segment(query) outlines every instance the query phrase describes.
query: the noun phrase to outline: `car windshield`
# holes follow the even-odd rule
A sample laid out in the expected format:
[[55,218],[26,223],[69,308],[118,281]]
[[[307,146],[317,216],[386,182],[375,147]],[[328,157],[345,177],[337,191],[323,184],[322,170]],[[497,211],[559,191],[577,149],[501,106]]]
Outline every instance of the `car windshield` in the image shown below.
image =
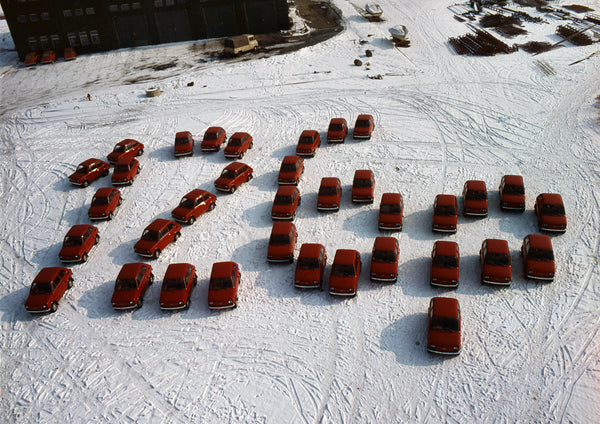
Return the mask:
[[296,164],[294,163],[283,163],[281,166],[280,171],[283,172],[294,172],[296,169]]
[[76,170],[75,172],[78,173],[83,174],[87,174],[89,171],[89,167],[86,165],[79,165]]
[[454,256],[440,255],[435,255],[432,260],[432,264],[434,267],[453,268],[457,268],[458,266],[458,258]]
[[156,241],[159,239],[159,235],[157,231],[153,230],[145,229],[143,233],[141,238],[144,240],[152,241]]
[[95,206],[100,205],[106,205],[110,202],[109,201],[108,197],[100,197],[94,196],[91,204]]
[[549,249],[530,248],[529,252],[528,254],[530,259],[542,261],[553,261],[554,259],[553,251]]
[[274,203],[277,204],[284,205],[288,205],[293,203],[293,199],[292,196],[286,195],[277,195],[275,198]]
[[229,277],[211,278],[209,285],[210,290],[215,290],[233,288],[233,280],[231,276],[227,276]]
[[81,236],[66,236],[64,240],[64,246],[70,247],[73,246],[78,246],[83,244],[83,237]]
[[117,279],[115,285],[115,290],[120,291],[124,291],[136,289],[138,285],[136,279],[132,278],[128,278],[124,279]]
[[465,198],[468,200],[486,200],[487,198],[487,191],[479,190],[470,190],[466,192],[466,194]]
[[184,145],[188,144],[189,141],[187,137],[180,137],[175,139],[175,145]]
[[542,208],[542,214],[547,215],[561,216],[565,214],[565,211],[563,205],[557,204],[545,204]]
[[180,202],[179,206],[188,209],[192,209],[194,206],[194,199],[183,197],[181,201]]
[[297,268],[300,269],[308,270],[313,269],[318,269],[319,267],[319,263],[318,258],[310,258],[302,257],[297,259]]
[[401,208],[400,204],[390,203],[388,204],[381,204],[380,208],[380,212],[383,214],[400,214],[401,212]]
[[38,282],[32,284],[30,292],[32,294],[47,294],[52,292],[52,286],[50,282]]
[[26,59],[31,59],[36,57],[37,55],[37,53],[30,53],[26,55]]
[[369,127],[370,123],[369,120],[358,120],[356,123],[356,127]]
[[353,186],[359,188],[368,188],[372,186],[372,183],[370,179],[354,179]]
[[485,256],[485,264],[499,266],[506,266],[510,265],[510,256],[506,254],[500,253],[494,253],[488,252]]
[[332,275],[337,276],[346,277],[355,275],[355,269],[353,265],[349,264],[334,264],[332,267]]
[[299,142],[299,144],[311,144],[313,143],[313,139],[312,137],[304,136],[305,137],[300,137]]
[[168,291],[172,291],[185,289],[186,285],[184,279],[182,278],[168,278],[170,279],[165,279],[163,282],[163,290]]
[[117,144],[114,148],[113,152],[120,153],[126,152],[125,151],[125,147],[123,145]]
[[52,56],[54,54],[51,52],[46,52],[43,54],[43,58],[47,58]]
[[269,244],[272,245],[285,245],[290,244],[290,239],[289,235],[285,234],[271,234]]
[[455,207],[454,206],[444,205],[437,205],[435,208],[435,215],[444,216],[452,216],[457,215],[457,212]]
[[212,132],[208,133],[205,133],[204,138],[206,140],[216,140],[217,138],[217,134]]
[[241,146],[242,142],[241,138],[231,138],[228,144],[231,146]]
[[329,125],[329,131],[341,131],[343,130],[343,126],[342,124],[334,123]]
[[232,179],[235,177],[235,173],[233,170],[225,169],[222,172],[221,177],[228,179]]
[[502,191],[506,194],[517,195],[523,195],[524,193],[524,187],[520,185],[505,185],[504,187],[504,191]]
[[127,173],[130,169],[130,168],[129,164],[123,164],[115,166],[114,171],[114,173]]
[[459,330],[459,322],[457,318],[449,317],[437,316],[431,317],[430,328],[431,330],[440,331],[455,332]]
[[337,187],[335,186],[321,186],[318,194],[324,196],[335,196],[337,193]]
[[380,250],[375,250],[372,256],[372,260],[376,262],[385,262],[392,263],[396,261],[397,259],[395,252],[396,251]]

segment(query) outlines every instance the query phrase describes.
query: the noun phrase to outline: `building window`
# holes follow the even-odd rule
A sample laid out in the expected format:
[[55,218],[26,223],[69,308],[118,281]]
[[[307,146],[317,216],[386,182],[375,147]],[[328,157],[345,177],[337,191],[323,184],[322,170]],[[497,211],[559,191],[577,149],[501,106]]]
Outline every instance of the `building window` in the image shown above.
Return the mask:
[[132,3],[132,8],[133,10],[137,10],[141,8],[141,3],[139,2],[136,2]]
[[58,34],[53,34],[50,36],[51,44],[53,49],[57,49],[60,45],[60,38]]
[[42,49],[45,50],[49,49],[49,45],[48,38],[47,36],[40,36],[39,38],[40,44]]
[[122,4],[121,5],[121,11],[129,11],[130,9],[130,4],[126,3]]
[[90,41],[87,32],[83,32],[79,32],[79,39],[82,46],[85,47],[90,45]]
[[165,0],[165,5],[168,6],[173,6],[175,4],[175,0]]
[[22,23],[26,23],[27,21],[27,16],[25,15],[18,15],[17,18],[17,22]]
[[77,33],[73,32],[67,34],[67,37],[69,41],[69,45],[72,47],[76,47],[79,46],[79,39],[77,35]]
[[85,11],[87,15],[94,15],[95,13],[95,8],[91,7],[88,8],[87,7]]
[[154,6],[157,7],[162,7],[163,5],[163,0],[154,0]]
[[32,51],[37,51],[38,49],[38,42],[36,38],[37,37],[28,37],[27,41],[28,41],[29,50]]
[[66,18],[68,18],[72,17],[72,11],[69,9],[65,9],[67,10],[63,10],[63,16]]
[[119,10],[119,6],[115,4],[111,4],[110,6],[109,4],[109,11],[112,13],[118,12]]
[[75,16],[79,16],[77,17],[83,16],[83,9],[79,8],[77,9],[75,9],[74,12]]
[[37,14],[33,13],[31,14],[29,14],[29,18],[30,22],[34,23],[39,21],[39,18]]
[[93,30],[91,31],[90,32],[90,37],[92,44],[96,45],[100,45],[100,39],[99,34],[97,30]]
[[43,21],[48,21],[50,18],[50,16],[48,12],[44,12],[40,13],[40,16]]

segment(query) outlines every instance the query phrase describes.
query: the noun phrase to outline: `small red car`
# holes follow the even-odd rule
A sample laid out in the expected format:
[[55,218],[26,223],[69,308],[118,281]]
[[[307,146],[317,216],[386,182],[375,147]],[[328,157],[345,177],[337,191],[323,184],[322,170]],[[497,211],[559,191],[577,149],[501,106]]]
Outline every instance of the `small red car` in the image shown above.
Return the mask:
[[457,243],[452,241],[436,241],[432,249],[431,258],[430,284],[433,286],[446,287],[458,287],[459,281],[460,259],[459,248]]
[[239,186],[245,182],[249,182],[253,177],[253,169],[249,166],[240,162],[233,162],[224,168],[219,178],[214,182],[216,190],[234,193]]
[[375,126],[373,116],[369,114],[362,114],[357,117],[354,128],[353,133],[353,139],[370,139]]
[[297,233],[295,225],[290,222],[275,222],[273,225],[269,241],[267,256],[268,262],[293,262],[294,258],[294,251],[297,239]]
[[511,257],[507,240],[491,239],[487,239],[483,241],[480,251],[481,275],[481,281],[486,284],[501,285],[510,285],[512,277]]
[[278,176],[278,185],[298,185],[300,178],[304,171],[304,162],[303,158],[297,155],[290,155],[284,157],[281,164]]
[[92,182],[101,177],[103,177],[109,174],[110,165],[108,163],[98,159],[90,158],[78,165],[74,173],[69,176],[69,181],[74,185],[83,187],[87,187]]
[[194,223],[197,218],[206,212],[214,209],[216,205],[216,196],[213,194],[207,191],[199,189],[195,189],[185,195],[181,200],[178,206],[172,211],[171,215],[175,220],[186,223],[190,225]]
[[31,285],[29,295],[25,302],[24,307],[28,312],[33,313],[55,312],[58,307],[58,303],[67,289],[71,288],[73,284],[72,270],[62,267],[46,267],[41,270],[34,279]]
[[361,269],[361,261],[359,252],[352,249],[338,249],[335,255],[331,270],[329,285],[329,292],[331,295],[350,296],[355,296],[357,291],[357,286]]
[[175,157],[186,156],[192,156],[194,148],[194,140],[191,132],[187,131],[180,131],[182,132],[177,132],[175,137],[174,152]]
[[63,56],[64,60],[67,61],[75,60],[76,58],[76,54],[75,50],[71,47],[68,47],[64,49]]
[[352,189],[352,203],[373,203],[374,199],[374,195],[375,181],[374,174],[371,170],[366,169],[362,170],[356,170],[354,175]]
[[403,199],[401,193],[384,193],[381,198],[379,213],[378,224],[379,230],[385,230],[402,231],[403,223]]
[[428,312],[428,324],[427,351],[434,353],[448,355],[456,355],[460,353],[461,349],[461,313],[459,303],[457,299],[444,297],[433,297],[430,302]]
[[340,206],[340,202],[342,191],[340,180],[336,177],[323,177],[321,181],[317,199],[317,211],[338,211]]
[[325,247],[317,243],[303,243],[297,258],[294,280],[294,286],[297,288],[317,288],[322,289],[324,271],[326,266],[327,257]]
[[301,134],[298,141],[296,149],[296,155],[314,157],[317,149],[320,145],[320,136],[318,132],[314,130],[304,130]]
[[201,150],[204,152],[218,152],[226,139],[226,131],[221,127],[210,127],[205,131],[201,145]]
[[329,123],[327,135],[327,143],[343,143],[347,134],[348,130],[347,121],[343,118],[332,118]]
[[55,62],[56,60],[56,54],[54,50],[47,50],[46,52],[45,50],[41,58],[41,64],[50,64]]
[[523,178],[519,175],[504,175],[501,180],[499,187],[501,205],[501,209],[506,210],[515,210],[523,212],[525,209],[525,192]]
[[31,52],[26,55],[24,62],[24,65],[28,67],[36,65],[40,59],[40,54],[37,52]]
[[175,242],[181,235],[180,230],[182,226],[178,223],[165,219],[159,219],[154,220],[150,225],[148,225],[144,230],[140,240],[134,245],[134,251],[140,255],[146,257],[158,258],[164,248],[168,246],[171,242]]
[[555,263],[552,244],[549,235],[530,234],[525,237],[522,244],[521,252],[523,257],[524,267],[524,273],[526,278],[553,281],[555,274]]
[[136,177],[140,173],[141,167],[138,160],[132,157],[126,157],[118,160],[114,167],[113,174],[111,178],[112,185],[132,185]]
[[230,137],[228,142],[224,150],[224,156],[227,158],[233,158],[242,159],[247,151],[253,147],[253,139],[251,135],[245,132],[236,132]]
[[59,253],[59,259],[63,262],[86,262],[89,254],[93,247],[99,242],[100,238],[98,230],[95,226],[84,224],[79,225],[75,225],[69,230],[64,238],[62,247]]
[[488,215],[488,195],[485,182],[480,180],[469,180],[465,182],[463,189],[463,197],[464,215],[473,216],[480,216],[484,217]]
[[140,308],[143,306],[144,298],[146,292],[149,287],[154,281],[154,276],[152,272],[152,268],[149,264],[141,263],[128,263],[123,265],[116,279],[114,290],[111,300],[111,304],[114,309],[121,310]]
[[116,163],[119,159],[127,157],[132,157],[139,156],[143,155],[144,151],[144,145],[138,141],[133,139],[124,139],[115,145],[113,151],[107,155],[107,158],[110,163]]
[[188,263],[175,263],[168,266],[162,283],[159,303],[161,310],[171,310],[188,309],[191,303],[191,295],[193,290],[197,283],[197,276],[195,266]]
[[117,189],[112,187],[105,187],[97,190],[92,199],[91,205],[88,211],[88,216],[90,220],[111,220],[113,217],[116,209],[122,202],[121,192]]
[[273,220],[294,220],[297,208],[301,205],[301,197],[298,188],[294,186],[280,186],[277,191],[274,199],[271,211],[271,216]]
[[230,262],[222,262],[214,263],[212,268],[209,282],[208,297],[208,308],[214,310],[219,309],[227,309],[237,307],[238,299],[238,289],[241,277],[241,273],[237,263],[229,261]]
[[370,272],[370,277],[371,281],[393,282],[397,281],[397,277],[399,254],[399,241],[394,237],[376,237],[373,247]]
[[567,226],[567,221],[563,201],[560,194],[552,193],[542,193],[537,196],[534,209],[538,220],[538,226],[541,231],[544,231],[562,233],[566,232]]
[[456,196],[444,194],[441,194],[436,196],[433,207],[433,216],[432,229],[433,231],[453,233],[457,232],[458,208]]

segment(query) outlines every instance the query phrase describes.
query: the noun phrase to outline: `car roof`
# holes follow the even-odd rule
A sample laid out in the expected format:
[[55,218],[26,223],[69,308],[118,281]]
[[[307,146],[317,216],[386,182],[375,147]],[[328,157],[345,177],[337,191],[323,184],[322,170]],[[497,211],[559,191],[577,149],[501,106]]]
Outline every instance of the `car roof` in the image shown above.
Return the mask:
[[52,281],[56,276],[60,270],[63,270],[68,271],[68,269],[63,267],[46,267],[42,269],[41,269],[36,276],[33,281],[34,282],[45,282]]
[[230,261],[223,262],[219,262],[213,263],[211,274],[210,278],[216,278],[230,276],[232,273],[234,265],[237,266],[237,263]]
[[341,124],[346,123],[346,119],[344,118],[333,118],[330,120],[330,124]]
[[234,171],[239,169],[243,167],[244,166],[248,166],[248,168],[250,168],[249,166],[241,162],[236,161],[226,166],[225,169],[226,169]]
[[300,249],[299,256],[306,257],[317,257],[322,249],[324,249],[324,245],[317,243],[306,243],[302,244]]
[[435,242],[435,248],[436,254],[447,256],[458,256],[458,244],[453,241],[445,241],[439,240]]
[[117,191],[119,190],[113,187],[101,187],[103,188],[99,188],[94,195],[96,197],[106,197],[112,193],[113,191]]
[[215,126],[211,126],[213,127],[209,127],[205,132],[206,133],[215,133],[220,131],[224,129],[221,127]]
[[188,198],[192,198],[195,199],[206,194],[213,194],[203,189],[194,189],[186,194],[184,197]]
[[457,203],[456,197],[455,195],[445,194],[440,194],[436,195],[437,204],[440,205],[446,205],[455,206]]
[[335,186],[340,182],[339,178],[335,177],[322,177],[320,185],[323,186]]
[[378,236],[375,240],[374,245],[374,249],[377,250],[383,250],[390,251],[395,250],[398,244],[398,240],[394,237],[384,236]]
[[557,193],[542,193],[537,196],[542,198],[543,203],[548,204],[554,204],[558,205],[558,204],[562,205],[563,203],[561,195]]
[[118,165],[128,164],[138,160],[131,156],[129,157],[123,157],[119,158],[115,164]]
[[543,249],[548,249],[552,250],[552,245],[550,236],[546,235],[538,234],[531,234],[525,237],[529,238],[530,247],[534,248]]
[[481,180],[468,180],[467,182],[466,180],[467,189],[470,190],[487,191],[485,182]]
[[293,227],[295,230],[295,225],[291,222],[274,222],[273,225],[271,234],[289,234]]
[[246,132],[236,132],[229,138],[241,138],[245,136],[250,134]]
[[353,249],[338,249],[335,254],[334,261],[335,263],[342,264],[353,264],[357,255],[358,251]]
[[136,278],[142,266],[150,267],[151,265],[139,262],[134,263],[127,263],[123,265],[116,279]]
[[187,131],[176,132],[176,138],[182,138],[186,137],[191,136],[191,132]]
[[76,225],[72,226],[66,235],[69,236],[82,236],[90,227],[95,228],[94,226],[87,224],[78,224],[80,225]]
[[123,139],[123,140],[117,143],[117,145],[126,145],[132,143],[140,143],[136,140],[132,139]]
[[523,181],[523,177],[519,175],[506,175],[505,174],[504,179],[505,184],[512,185],[524,185]]
[[373,176],[373,171],[369,169],[358,169],[360,170],[356,170],[354,176],[355,179],[367,179]]
[[508,243],[506,240],[498,239],[487,239],[483,241],[486,243],[487,249],[488,252],[501,253],[509,253],[509,248]]
[[309,137],[313,136],[318,133],[316,130],[303,130],[300,136],[301,137]]
[[170,223],[177,225],[176,223],[170,220],[159,218],[151,222],[145,229],[158,231],[159,230],[165,226]]
[[367,120],[372,119],[372,115],[370,114],[360,114],[359,116],[358,114],[357,120]]
[[381,203],[388,204],[396,204],[400,203],[402,199],[402,195],[399,193],[382,193]]
[[94,158],[90,158],[80,163],[80,165],[84,165],[88,166],[93,164],[101,160]]
[[442,297],[434,297],[431,301],[434,316],[457,317],[459,308],[460,308],[458,300],[454,298]]
[[276,193],[276,196],[281,195],[286,196],[286,195],[290,196],[294,194],[294,192],[299,192],[298,188],[296,186],[282,185],[281,187],[280,185]]
[[288,155],[287,157],[286,155],[282,161],[282,163],[295,163],[300,159],[302,160],[301,156],[295,155]]
[[194,268],[194,265],[187,263],[175,263],[169,265],[165,273],[164,279],[173,278],[184,277],[187,271],[188,267]]

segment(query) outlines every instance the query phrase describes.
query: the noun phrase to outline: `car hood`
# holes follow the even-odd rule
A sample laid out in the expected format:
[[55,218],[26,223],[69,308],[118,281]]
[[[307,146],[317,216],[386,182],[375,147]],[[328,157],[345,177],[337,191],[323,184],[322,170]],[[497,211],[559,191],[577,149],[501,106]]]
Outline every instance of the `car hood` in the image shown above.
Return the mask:
[[27,307],[33,308],[37,308],[43,306],[50,307],[50,303],[53,298],[53,293],[46,293],[44,294],[33,294],[29,296],[26,300],[25,305]]
[[504,202],[514,204],[524,204],[525,202],[525,196],[523,195],[508,194],[504,194],[501,199]]
[[59,257],[73,257],[77,255],[81,255],[84,249],[84,245],[79,245],[81,246],[63,246],[60,251],[59,253]]
[[140,294],[139,290],[133,289],[135,290],[114,291],[111,299],[111,303],[115,303],[118,305],[130,305],[130,301],[136,303],[139,298]]
[[72,181],[76,182],[80,182],[88,175],[86,174],[74,173],[69,176],[69,180]]
[[179,206],[172,211],[172,215],[175,216],[184,218],[186,221],[191,215],[193,210]]
[[353,188],[352,191],[352,195],[355,196],[370,196],[372,197],[374,191],[372,187],[368,188],[362,187],[358,188]]
[[107,159],[111,162],[115,162],[119,159],[123,157],[125,157],[125,153],[121,153],[115,152],[113,151],[107,155]]
[[542,273],[555,273],[555,262],[553,261],[544,261],[528,259],[528,265],[531,270]]
[[453,347],[461,347],[461,333],[459,332],[429,330],[428,345],[434,345],[438,348],[450,348],[451,352]]
[[88,211],[88,215],[93,216],[98,216],[107,213],[108,210],[110,205],[91,205]]
[[228,178],[220,177],[215,181],[215,185],[228,186],[230,186],[233,182],[233,180]]
[[434,278],[446,280],[454,280],[458,281],[459,275],[459,268],[449,268],[432,266],[431,271],[431,278]]
[[268,251],[268,255],[279,256],[286,256],[290,255],[293,251],[294,250],[293,246],[289,245],[269,245]]
[[499,276],[497,277],[507,278],[505,277],[511,278],[512,270],[512,266],[500,266],[496,265],[484,264],[483,267],[482,272],[484,275]]
[[329,132],[328,130],[327,137],[330,139],[339,139],[343,138],[344,134],[344,132],[343,130],[337,131],[330,130]]
[[242,150],[242,146],[228,146],[224,149],[224,153],[227,154],[231,154],[238,153]]
[[542,215],[542,222],[549,225],[556,226],[566,226],[567,222],[566,216],[564,215]]
[[187,292],[184,288],[180,290],[166,291],[161,291],[159,302],[165,304],[165,306],[173,305],[177,305],[181,302],[185,302],[188,296]]
[[299,269],[295,271],[295,275],[294,279],[296,280],[303,281],[320,281],[321,277],[321,273],[319,269],[312,269],[308,270],[304,269]]
[[208,295],[208,301],[210,305],[211,301],[214,304],[210,306],[218,306],[228,304],[228,301],[234,301],[237,293],[237,288],[227,288],[229,289],[209,290]]
[[484,200],[466,200],[464,206],[469,209],[475,209],[479,210],[484,209],[488,209],[488,202]]
[[158,242],[141,239],[133,246],[135,250],[145,251],[154,249],[157,246]]
[[433,220],[433,224],[444,226],[456,226],[457,224],[457,216],[444,216],[436,215]]
[[280,214],[291,213],[293,209],[293,205],[292,204],[288,205],[277,204],[273,204],[271,211],[271,213]]
[[328,204],[333,203],[338,203],[339,201],[338,197],[337,196],[329,195],[321,195],[319,196],[318,197],[318,203],[324,203]]
[[349,277],[341,276],[336,276],[332,275],[330,278],[329,286],[336,288],[357,288],[357,276],[347,276]]
[[398,267],[398,263],[380,262],[372,261],[371,264],[371,272],[380,273],[390,274],[394,274],[397,273]]

